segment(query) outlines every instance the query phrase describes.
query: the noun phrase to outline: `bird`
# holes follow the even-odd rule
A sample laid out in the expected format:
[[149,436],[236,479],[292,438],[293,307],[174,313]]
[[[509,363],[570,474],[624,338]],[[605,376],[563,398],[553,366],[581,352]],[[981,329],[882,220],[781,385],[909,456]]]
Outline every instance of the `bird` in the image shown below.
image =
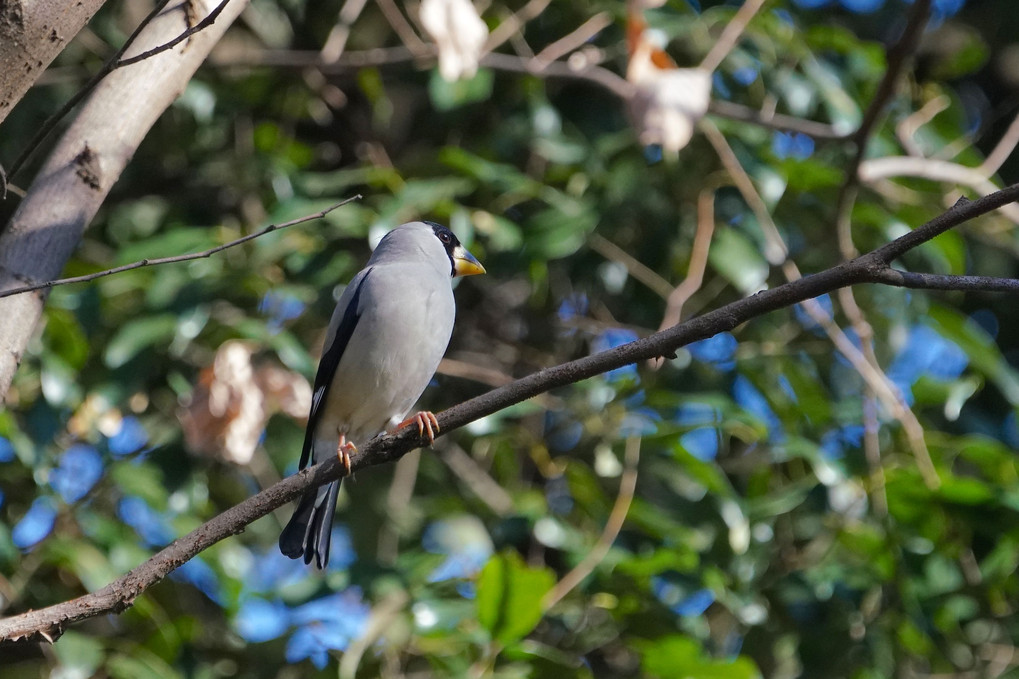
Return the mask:
[[[435,414],[425,411],[406,417],[430,381],[448,345],[456,312],[451,280],[457,277],[487,273],[481,263],[464,247],[450,229],[434,222],[417,221],[398,226],[383,237],[363,269],[357,273],[343,292],[332,315],[317,373],[299,467],[303,469],[337,454],[348,475],[351,469],[350,454],[376,435],[413,425],[432,442],[439,426]],[[304,494],[278,541],[282,554],[323,569],[328,565],[331,530],[340,483],[339,479]]]

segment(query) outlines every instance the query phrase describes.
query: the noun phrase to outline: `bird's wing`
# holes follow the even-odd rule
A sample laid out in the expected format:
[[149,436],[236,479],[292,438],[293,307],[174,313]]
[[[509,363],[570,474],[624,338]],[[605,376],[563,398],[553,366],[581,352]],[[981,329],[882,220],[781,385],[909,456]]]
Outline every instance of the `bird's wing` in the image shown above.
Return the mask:
[[326,348],[321,358],[315,380],[311,410],[309,416],[299,467],[303,469],[309,465],[312,459],[312,451],[317,423],[321,409],[324,405],[337,368],[361,316],[360,299],[365,284],[373,269],[368,268],[351,282],[353,292],[343,312],[342,317],[328,341]]

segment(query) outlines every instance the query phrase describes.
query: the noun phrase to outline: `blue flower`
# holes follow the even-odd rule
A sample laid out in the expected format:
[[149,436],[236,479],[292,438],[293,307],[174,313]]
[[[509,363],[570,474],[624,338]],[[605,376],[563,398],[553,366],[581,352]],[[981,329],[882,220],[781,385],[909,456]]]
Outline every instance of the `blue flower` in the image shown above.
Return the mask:
[[283,324],[300,316],[305,308],[306,304],[293,294],[273,290],[266,293],[260,301],[258,309],[260,313],[269,316],[269,321],[268,325],[270,332],[274,334],[282,328]]
[[884,5],[885,0],[840,0],[841,5],[852,12],[862,14],[872,13]]
[[652,578],[652,591],[657,599],[678,615],[685,617],[695,617],[701,615],[715,601],[715,595],[710,589],[702,588],[690,592],[688,588],[665,577],[656,576]]
[[422,537],[422,545],[427,552],[447,555],[447,557],[428,577],[429,582],[438,582],[450,579],[471,577],[481,570],[493,553],[494,549],[491,539],[484,526],[475,516],[460,516],[433,522],[426,528]]
[[118,516],[124,523],[132,527],[148,546],[163,546],[169,543],[174,537],[174,533],[164,516],[153,509],[142,499],[136,496],[123,497],[119,502],[117,510]]
[[15,546],[22,550],[26,550],[41,541],[53,530],[57,514],[53,501],[47,497],[39,497],[32,504],[29,509],[19,522],[15,525],[12,531],[12,540]]
[[0,463],[9,462],[15,460],[15,452],[13,446],[9,440],[3,437],[0,437]]
[[[637,340],[638,336],[633,331],[625,329],[609,329],[596,337],[592,342],[592,353],[599,353]],[[628,378],[638,379],[636,364],[629,364],[607,372],[604,376],[607,381],[613,382]]]
[[733,79],[738,83],[745,86],[754,82],[757,78],[759,74],[759,69],[755,66],[744,66],[736,69],[732,74]]
[[49,480],[50,485],[62,498],[66,503],[70,504],[79,500],[87,494],[101,477],[103,472],[103,464],[101,456],[91,445],[77,444],[68,449],[61,457],[57,468],[50,473]]
[[572,510],[574,503],[566,477],[560,474],[549,478],[545,485],[545,498],[550,511],[557,514],[567,514]]
[[680,438],[680,445],[691,455],[699,460],[707,462],[715,459],[717,455],[719,446],[718,433],[713,427],[702,427],[690,431],[684,434]]
[[853,424],[830,430],[822,435],[820,446],[823,456],[829,459],[838,459],[844,456],[846,448],[857,448],[861,446],[865,428],[861,425]]
[[589,305],[588,299],[586,295],[582,293],[575,293],[563,298],[557,311],[557,316],[561,322],[568,322],[577,317],[586,315]]
[[277,638],[286,632],[290,625],[290,610],[286,605],[277,600],[271,602],[256,598],[252,598],[243,603],[235,616],[234,625],[238,633],[247,641],[257,643]]
[[[798,322],[807,330],[819,335],[824,333],[823,329],[820,324],[809,315],[802,303],[793,306],[794,314]],[[833,306],[831,298],[827,293],[813,299],[821,308],[829,319],[833,317]]]
[[370,607],[363,602],[360,589],[354,587],[307,603],[292,610],[290,620],[298,628],[288,641],[285,654],[288,662],[295,663],[308,658],[319,669],[324,668],[328,660],[330,650],[346,650],[351,640],[362,634],[370,613]]
[[957,378],[968,365],[968,356],[957,344],[943,337],[929,326],[918,324],[912,327],[906,343],[893,360],[887,372],[890,379],[907,395],[911,390],[911,386],[922,376],[927,376],[933,379],[945,381]]
[[658,428],[656,423],[662,419],[658,412],[648,407],[644,407],[631,410],[625,414],[619,428],[619,435],[622,439],[634,436],[645,436],[657,433]]
[[744,375],[738,375],[734,381],[732,390],[734,400],[746,411],[756,416],[764,422],[768,430],[769,438],[773,440],[780,440],[785,436],[780,421],[766,399],[756,387]]
[[777,158],[781,159],[790,158],[803,159],[807,158],[813,154],[815,145],[813,138],[805,134],[799,133],[774,132],[772,139],[772,151]]
[[191,584],[202,592],[211,600],[217,603],[222,603],[221,588],[217,574],[209,565],[200,559],[193,558],[171,573],[170,577],[175,580]]
[[674,419],[677,424],[684,426],[693,426],[719,423],[723,420],[721,412],[717,407],[701,402],[689,402],[683,404],[677,408]]
[[[254,556],[251,566],[243,578],[244,591],[260,593],[276,591],[301,580],[307,576],[308,570],[301,560],[290,559],[282,554],[274,545],[263,553]],[[335,527],[332,540],[336,538]]]
[[738,346],[738,342],[732,334],[727,332],[722,332],[709,338],[692,343],[686,348],[696,360],[711,364],[721,370],[727,371],[736,366],[732,359]]
[[116,456],[124,456],[138,451],[144,447],[149,439],[147,432],[139,420],[133,416],[122,417],[120,428],[117,433],[108,439],[108,447],[111,453]]
[[558,452],[566,452],[573,449],[579,442],[583,434],[583,425],[565,411],[549,410],[545,412],[544,423],[544,437],[551,450]]

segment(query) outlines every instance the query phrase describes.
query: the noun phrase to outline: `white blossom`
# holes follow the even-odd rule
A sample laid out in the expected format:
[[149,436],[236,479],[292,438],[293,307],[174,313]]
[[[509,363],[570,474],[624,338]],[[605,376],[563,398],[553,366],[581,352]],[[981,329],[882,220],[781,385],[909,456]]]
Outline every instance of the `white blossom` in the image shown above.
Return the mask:
[[707,113],[712,84],[712,72],[698,68],[678,68],[671,66],[661,67],[652,60],[656,48],[647,40],[645,31],[630,57],[627,72],[627,80],[635,87],[630,102],[630,109],[643,144],[660,144],[665,151],[675,153],[687,145],[692,137],[695,125]]
[[422,0],[419,16],[423,27],[436,44],[438,49],[439,72],[443,79],[451,82],[464,78],[469,78],[475,75],[485,42],[488,36],[488,29],[470,0]]

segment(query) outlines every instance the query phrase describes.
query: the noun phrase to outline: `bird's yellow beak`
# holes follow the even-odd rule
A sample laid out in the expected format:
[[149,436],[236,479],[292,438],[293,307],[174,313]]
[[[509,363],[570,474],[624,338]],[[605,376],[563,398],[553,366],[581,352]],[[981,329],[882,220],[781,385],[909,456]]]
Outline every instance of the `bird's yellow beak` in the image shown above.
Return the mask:
[[462,245],[458,245],[453,251],[452,255],[454,263],[454,271],[457,276],[467,276],[487,273],[485,267],[469,252],[462,246]]

